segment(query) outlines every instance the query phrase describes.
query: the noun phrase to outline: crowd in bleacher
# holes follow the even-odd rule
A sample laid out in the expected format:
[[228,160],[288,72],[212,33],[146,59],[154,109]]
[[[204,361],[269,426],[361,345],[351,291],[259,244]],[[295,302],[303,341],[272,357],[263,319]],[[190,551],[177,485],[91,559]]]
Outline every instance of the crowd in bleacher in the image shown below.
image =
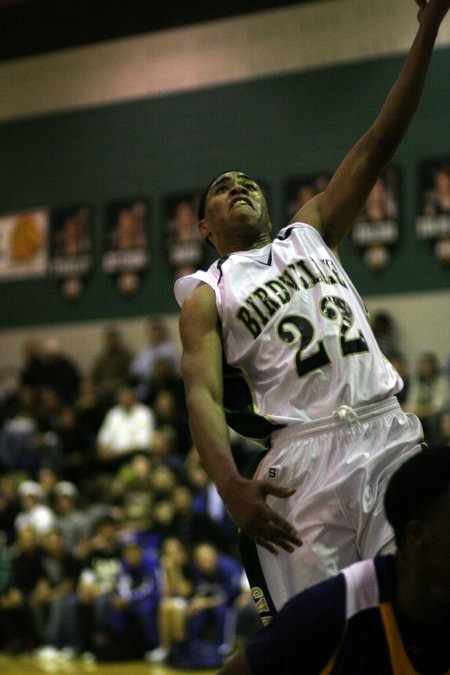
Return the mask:
[[[145,658],[153,662],[165,660],[188,668],[193,662],[214,666],[234,648],[236,641],[244,641],[260,627],[239,559],[236,531],[213,484],[206,473],[191,440],[177,353],[162,321],[152,320],[148,326],[148,343],[134,355],[117,327],[106,328],[103,345],[94,345],[95,356],[89,373],[81,373],[75,355],[68,355],[54,339],[41,343],[30,339],[23,344],[23,362],[14,387],[0,391],[0,650],[10,653],[30,652],[41,658],[61,658],[112,659]],[[410,375],[388,315],[380,314],[373,328],[386,356],[397,366],[406,384],[400,403],[420,416],[429,443],[450,444],[450,414],[447,375],[432,352],[421,355],[416,372]],[[233,434],[233,451],[238,465],[244,464],[257,451],[253,443]]]

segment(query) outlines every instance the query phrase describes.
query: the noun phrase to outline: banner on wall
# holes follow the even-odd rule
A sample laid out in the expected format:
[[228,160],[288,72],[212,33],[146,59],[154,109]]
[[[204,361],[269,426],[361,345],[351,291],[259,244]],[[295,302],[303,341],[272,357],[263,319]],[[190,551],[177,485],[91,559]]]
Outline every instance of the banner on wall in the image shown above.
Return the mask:
[[39,208],[6,215],[0,216],[0,280],[23,278],[41,276],[46,274],[48,270],[48,254],[47,245],[49,214],[47,209]]
[[62,294],[67,298],[72,300],[78,298],[83,290],[85,279],[93,267],[93,233],[92,210],[90,206],[84,204],[72,207],[65,207],[53,210],[51,214],[50,235],[50,274],[58,280]]
[[431,241],[436,257],[442,264],[450,264],[450,157],[441,160],[427,160],[423,162],[420,172],[420,186],[418,211],[416,218],[416,233],[419,239]]
[[394,166],[388,166],[376,182],[357,220],[352,229],[352,244],[362,252],[365,263],[374,271],[383,271],[390,263],[392,247],[398,242],[400,234],[399,216],[400,188],[400,170]]
[[149,203],[144,197],[112,202],[106,207],[105,244],[102,266],[105,272],[115,277],[118,290],[127,295],[135,294],[141,284],[142,276],[150,264],[149,238]]
[[298,210],[307,203],[310,199],[324,190],[328,184],[331,176],[325,172],[293,178],[286,182],[284,189],[284,203],[285,203],[283,227],[291,222]]
[[189,274],[201,269],[205,261],[205,243],[199,232],[198,225],[198,207],[201,191],[192,191],[187,193],[168,196],[165,201],[164,211],[163,232],[167,262],[175,278]]

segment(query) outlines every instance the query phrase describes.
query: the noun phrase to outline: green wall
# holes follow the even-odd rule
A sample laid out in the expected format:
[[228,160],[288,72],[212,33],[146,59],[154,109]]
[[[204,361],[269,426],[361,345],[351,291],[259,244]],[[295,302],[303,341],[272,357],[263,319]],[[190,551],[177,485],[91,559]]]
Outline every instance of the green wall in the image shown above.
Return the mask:
[[[143,195],[151,201],[151,266],[137,295],[125,298],[118,293],[113,280],[101,272],[102,226],[96,232],[96,264],[83,295],[74,303],[65,301],[52,277],[0,283],[0,327],[7,327],[133,316],[176,311],[171,278],[165,262],[160,224],[164,198],[169,194],[198,188],[223,169],[240,168],[269,184],[272,218],[281,227],[283,183],[290,178],[334,169],[346,151],[369,126],[399,70],[404,58],[387,58],[186,93],[4,123],[0,127],[0,214],[36,206],[56,207],[86,202],[94,206],[97,221],[101,226],[105,204],[111,200]],[[450,91],[448,75],[449,48],[435,52],[422,102],[408,134],[394,158],[402,173],[402,234],[391,265],[381,274],[372,273],[363,263],[359,254],[345,244],[341,252],[344,264],[363,295],[437,289],[449,286],[449,271],[438,264],[430,246],[417,241],[414,234],[414,218],[418,196],[418,171],[422,159],[450,156]]]

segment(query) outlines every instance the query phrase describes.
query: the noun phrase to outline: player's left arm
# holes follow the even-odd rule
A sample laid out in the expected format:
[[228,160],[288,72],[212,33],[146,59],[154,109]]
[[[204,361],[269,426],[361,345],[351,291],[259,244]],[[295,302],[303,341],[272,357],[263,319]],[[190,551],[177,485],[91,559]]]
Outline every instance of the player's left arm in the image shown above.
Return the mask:
[[415,0],[420,8],[418,13],[419,27],[408,55],[399,75],[374,122],[367,132],[361,137],[345,157],[333,176],[325,191],[315,197],[302,207],[295,217],[296,221],[309,223],[320,231],[326,243],[332,248],[336,247],[353,224],[365,203],[380,173],[392,157],[405,134],[416,110],[421,96],[439,27],[450,6],[450,0]]

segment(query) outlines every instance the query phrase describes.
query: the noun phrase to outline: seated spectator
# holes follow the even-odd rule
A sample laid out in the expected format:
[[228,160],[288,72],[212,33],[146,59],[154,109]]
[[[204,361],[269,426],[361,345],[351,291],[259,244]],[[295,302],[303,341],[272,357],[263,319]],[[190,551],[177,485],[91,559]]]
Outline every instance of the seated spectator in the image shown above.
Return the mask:
[[193,593],[188,605],[188,639],[192,641],[203,637],[210,638],[218,646],[220,654],[224,656],[231,652],[234,644],[236,612],[233,605],[241,592],[241,585],[242,567],[235,559],[220,553],[211,543],[201,543],[195,547],[193,554]]
[[403,386],[402,391],[398,392],[396,396],[401,406],[405,404],[407,400],[409,395],[410,385],[410,381],[408,369],[408,365],[406,359],[401,352],[395,353],[395,352],[390,355],[389,360],[400,376],[403,381]]
[[61,346],[57,340],[53,339],[44,341],[42,354],[43,382],[43,386],[53,389],[57,392],[62,402],[67,404],[71,404],[76,400],[78,393],[81,378],[79,369],[72,359],[63,353]]
[[158,393],[162,390],[170,391],[174,396],[177,402],[178,407],[186,418],[186,411],[184,385],[181,377],[178,372],[174,371],[173,361],[165,357],[157,357],[154,362],[154,374],[148,385],[145,401],[153,409]]
[[141,656],[145,652],[154,648],[158,642],[157,623],[157,611],[160,594],[158,574],[159,566],[157,558],[147,552],[133,539],[129,539],[122,547],[121,565],[116,584],[116,588],[110,598],[109,605],[108,622],[114,632],[112,638],[127,646],[125,655],[129,658]]
[[170,426],[164,426],[156,429],[153,434],[149,449],[149,453],[155,468],[162,465],[170,467],[180,477],[183,471],[183,457],[177,450],[177,435],[175,429]]
[[95,441],[88,429],[84,427],[79,418],[74,407],[70,406],[64,406],[61,411],[57,421],[56,431],[59,441],[61,450],[65,463],[65,476],[71,480],[78,483],[88,476],[93,470],[95,459]]
[[[11,585],[12,575],[12,552],[4,532],[0,531],[0,615],[1,617],[1,612],[4,607],[3,603],[8,594],[9,589]],[[4,629],[4,622],[0,620],[0,649],[5,651],[7,637],[7,633]]]
[[109,600],[116,589],[121,563],[121,553],[116,522],[112,517],[104,516],[95,523],[88,547],[88,552],[82,563],[82,569],[77,589],[78,603],[78,611],[80,634],[79,639],[80,651],[92,653],[104,642],[108,624]]
[[76,637],[76,627],[66,620],[66,610],[69,601],[73,602],[75,588],[79,573],[79,563],[70,553],[65,546],[60,532],[55,529],[44,535],[42,539],[42,555],[41,559],[42,573],[30,598],[30,608],[39,642],[44,645],[43,650],[50,646],[55,649],[69,647],[73,649],[77,646]]
[[409,395],[404,409],[415,414],[422,423],[425,439],[430,445],[437,442],[439,438],[440,416],[443,411],[448,398],[448,383],[446,378],[443,374],[437,356],[432,351],[420,355],[416,374],[412,381]]
[[91,378],[101,397],[107,400],[110,404],[114,400],[115,392],[127,382],[129,367],[133,357],[131,350],[125,345],[120,330],[114,326],[110,326],[103,332],[103,347],[100,353],[96,357],[92,366],[91,373]]
[[379,347],[388,360],[392,355],[400,352],[400,346],[398,341],[397,330],[395,323],[391,315],[385,311],[379,311],[374,314],[371,324],[373,331]]
[[236,532],[236,528],[228,515],[226,508],[213,482],[200,462],[196,465],[192,464],[187,471],[187,481],[193,493],[193,506],[195,510],[201,513],[206,513],[222,529],[226,532],[229,537],[234,536]]
[[85,512],[78,508],[79,494],[77,487],[72,483],[68,481],[59,481],[54,487],[53,491],[56,519],[56,526],[61,533],[64,545],[71,554],[80,557],[80,546],[83,541],[88,529],[88,518]]
[[155,501],[170,500],[173,490],[178,484],[177,476],[173,470],[167,465],[162,464],[153,468],[151,476],[151,488],[155,498]]
[[86,377],[81,380],[79,395],[75,403],[75,410],[78,423],[82,429],[86,431],[90,439],[92,446],[95,446],[96,438],[105,416],[110,407],[101,397],[91,378]]
[[12,574],[9,587],[1,600],[1,619],[0,623],[3,627],[3,634],[7,647],[7,651],[16,653],[24,651],[29,652],[35,649],[38,644],[38,635],[30,608],[32,601],[40,580],[44,574],[42,563],[42,551],[38,544],[36,532],[32,527],[25,525],[19,530],[12,561]]
[[40,343],[35,339],[31,338],[23,341],[21,350],[23,359],[23,363],[19,374],[19,378],[21,385],[28,386],[36,391],[43,385],[45,380],[44,373],[44,367]]
[[97,436],[97,457],[101,463],[121,463],[125,457],[136,451],[148,450],[150,445],[154,429],[154,420],[152,411],[145,405],[137,401],[132,387],[124,386],[119,391],[117,404],[108,411]]
[[37,484],[41,487],[43,495],[43,499],[47,504],[51,504],[54,488],[60,479],[60,476],[57,471],[53,468],[49,466],[43,466],[38,470],[37,475]]
[[445,446],[450,446],[450,409],[446,409],[442,414],[440,420],[440,437],[439,444]]
[[188,602],[193,590],[192,571],[192,565],[186,549],[178,538],[168,537],[162,542],[160,549],[160,561],[162,573],[162,595],[159,606],[158,612],[159,646],[146,656],[151,663],[157,663],[166,659],[172,649],[184,643],[186,639],[186,626]]
[[147,345],[136,355],[131,364],[129,371],[129,375],[134,379],[137,384],[137,395],[140,400],[144,400],[148,396],[149,390],[149,386],[155,374],[155,361],[160,358],[165,358],[170,365],[170,369],[173,373],[177,372],[178,363],[179,361],[173,345],[169,338],[167,328],[163,321],[156,319],[150,319],[146,327],[147,335]]
[[20,483],[18,490],[18,495],[20,499],[21,509],[15,520],[15,526],[16,532],[20,532],[25,526],[31,528],[38,537],[45,534],[54,528],[56,521],[54,512],[45,504],[43,503],[44,493],[40,485],[36,481],[27,480]]
[[180,539],[185,547],[190,551],[201,541],[209,541],[214,544],[222,551],[228,551],[230,547],[230,539],[207,514],[194,511],[192,491],[186,486],[182,485],[176,485],[173,490],[171,499],[174,511],[174,516],[170,532],[171,535]]
[[3,421],[2,428],[11,433],[29,433],[37,430],[38,404],[38,390],[29,385],[21,385],[15,394],[9,400],[3,411]]
[[175,437],[174,450],[184,457],[188,454],[192,442],[189,427],[186,416],[184,414],[184,409],[180,407],[173,393],[165,389],[159,391],[156,396],[153,409],[155,417],[155,424],[156,428],[172,428],[175,433]]
[[16,477],[12,474],[4,474],[0,476],[0,537],[3,542],[3,537],[8,545],[13,544],[16,535],[14,523],[20,511],[20,504],[16,486]]

